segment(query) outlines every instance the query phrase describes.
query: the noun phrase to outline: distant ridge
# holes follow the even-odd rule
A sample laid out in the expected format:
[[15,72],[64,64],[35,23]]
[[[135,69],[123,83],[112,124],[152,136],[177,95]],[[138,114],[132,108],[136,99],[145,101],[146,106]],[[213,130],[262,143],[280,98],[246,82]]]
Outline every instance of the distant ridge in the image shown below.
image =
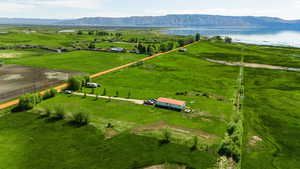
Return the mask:
[[0,18],[0,24],[16,24],[55,25],[83,26],[121,26],[144,27],[181,27],[204,26],[233,26],[254,27],[277,28],[291,28],[295,29],[300,28],[300,20],[285,20],[280,18],[272,17],[265,17],[243,16],[232,16],[210,15],[179,15],[173,14],[175,15],[157,16],[143,16],[123,17],[119,18],[105,17],[88,17],[76,19],[63,20],[53,19],[33,19],[11,18]]

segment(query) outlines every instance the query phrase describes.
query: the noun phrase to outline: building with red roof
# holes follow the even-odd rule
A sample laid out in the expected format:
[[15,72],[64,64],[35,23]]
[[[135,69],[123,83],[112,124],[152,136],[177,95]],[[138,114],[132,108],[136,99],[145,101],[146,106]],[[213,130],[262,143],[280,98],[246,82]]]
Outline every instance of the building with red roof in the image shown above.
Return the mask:
[[160,107],[171,109],[177,110],[181,111],[182,110],[186,107],[186,103],[187,102],[178,100],[166,98],[158,98],[156,101],[155,106]]

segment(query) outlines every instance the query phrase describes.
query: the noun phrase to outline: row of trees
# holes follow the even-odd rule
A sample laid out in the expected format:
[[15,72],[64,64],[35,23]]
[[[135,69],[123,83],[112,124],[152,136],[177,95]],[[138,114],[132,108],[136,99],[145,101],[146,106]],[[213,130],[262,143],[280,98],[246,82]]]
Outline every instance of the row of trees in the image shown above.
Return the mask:
[[50,90],[44,93],[44,95],[40,94],[41,93],[36,93],[26,94],[22,96],[19,98],[19,102],[17,106],[12,110],[15,112],[22,111],[26,111],[34,108],[37,104],[42,102],[42,101],[56,96],[57,92],[55,89],[50,89]]

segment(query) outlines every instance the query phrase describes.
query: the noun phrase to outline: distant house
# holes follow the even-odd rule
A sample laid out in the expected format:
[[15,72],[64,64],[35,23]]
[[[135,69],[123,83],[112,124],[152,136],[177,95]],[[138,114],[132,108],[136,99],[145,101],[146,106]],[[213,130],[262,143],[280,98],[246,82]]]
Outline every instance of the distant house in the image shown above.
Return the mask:
[[189,51],[185,48],[182,48],[178,51],[182,52],[186,52]]
[[186,106],[186,102],[184,101],[177,100],[165,98],[158,98],[156,101],[155,105],[156,107],[160,107],[176,110],[180,111],[184,109]]
[[109,51],[114,52],[125,52],[125,49],[124,48],[120,48],[114,47],[109,49],[111,50]]

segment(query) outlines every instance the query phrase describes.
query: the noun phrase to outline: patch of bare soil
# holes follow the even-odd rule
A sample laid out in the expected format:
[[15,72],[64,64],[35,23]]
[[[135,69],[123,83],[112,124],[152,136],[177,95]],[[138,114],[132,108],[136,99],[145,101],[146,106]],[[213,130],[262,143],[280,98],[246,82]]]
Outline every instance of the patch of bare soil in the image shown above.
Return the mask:
[[181,133],[189,133],[197,135],[206,139],[209,139],[217,136],[210,134],[209,134],[203,131],[199,130],[191,129],[179,126],[173,125],[169,125],[164,122],[165,121],[160,121],[162,122],[159,122],[152,124],[138,127],[132,130],[131,132],[136,134],[142,132],[146,131],[150,131],[160,129],[169,128]]
[[112,129],[106,129],[104,133],[105,133],[105,139],[110,139],[115,136],[119,134],[116,130]]
[[155,165],[143,168],[141,169],[186,169],[186,166],[174,164],[162,164],[160,165]]
[[0,76],[0,79],[3,79],[4,81],[15,80],[23,79],[24,77],[20,74],[8,74],[10,75],[6,75]]
[[257,143],[263,141],[261,140],[263,139],[258,136],[252,136],[249,142],[249,143],[251,146],[255,146]]
[[43,74],[45,74],[47,79],[63,80],[68,80],[69,76],[69,75],[68,73],[58,72],[46,72]]
[[0,58],[7,59],[12,58],[16,58],[20,57],[20,54],[18,53],[0,53]]

